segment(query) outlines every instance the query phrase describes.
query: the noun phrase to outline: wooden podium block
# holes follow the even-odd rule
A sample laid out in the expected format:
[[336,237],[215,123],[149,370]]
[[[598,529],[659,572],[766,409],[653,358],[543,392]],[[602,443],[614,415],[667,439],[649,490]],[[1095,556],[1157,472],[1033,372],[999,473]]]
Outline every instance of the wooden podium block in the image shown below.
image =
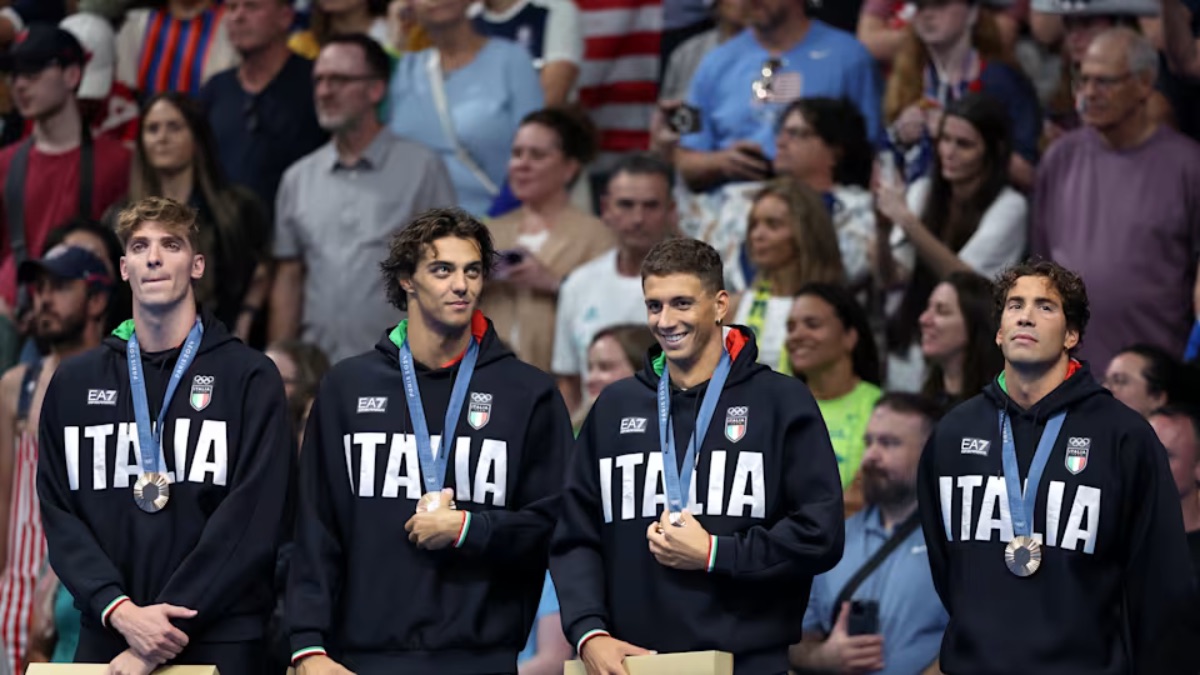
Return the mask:
[[[706,651],[627,657],[624,663],[628,675],[733,675],[733,657],[731,653],[714,651]],[[564,675],[587,675],[583,661],[575,660],[565,663]]]
[[[108,663],[34,663],[25,671],[25,675],[103,675],[108,672]],[[155,670],[153,675],[219,675],[216,665],[168,665],[168,667]]]

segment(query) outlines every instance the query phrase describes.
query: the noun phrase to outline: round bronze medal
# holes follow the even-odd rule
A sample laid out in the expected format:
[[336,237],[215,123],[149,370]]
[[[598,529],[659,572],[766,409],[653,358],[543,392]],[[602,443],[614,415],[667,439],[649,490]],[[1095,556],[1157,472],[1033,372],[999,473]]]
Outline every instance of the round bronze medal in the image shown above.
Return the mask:
[[156,513],[162,510],[167,504],[169,500],[169,482],[164,474],[156,472],[149,472],[141,475],[134,485],[133,490],[135,502],[139,508],[148,513]]
[[1042,558],[1041,545],[1035,540],[1027,536],[1016,536],[1008,544],[1005,550],[1005,559],[1006,565],[1011,573],[1019,577],[1028,577],[1037,572],[1040,567]]

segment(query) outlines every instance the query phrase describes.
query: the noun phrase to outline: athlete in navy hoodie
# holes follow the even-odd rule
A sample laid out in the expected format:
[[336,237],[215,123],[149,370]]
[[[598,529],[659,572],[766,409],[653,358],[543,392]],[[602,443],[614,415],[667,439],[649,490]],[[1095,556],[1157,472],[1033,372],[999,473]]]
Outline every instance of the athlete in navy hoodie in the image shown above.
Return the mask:
[[942,642],[940,669],[949,675],[1165,675],[1197,672],[1194,642],[1188,643],[1195,600],[1192,571],[1175,486],[1168,469],[1166,453],[1147,421],[1099,387],[1087,365],[1069,358],[1082,339],[1088,319],[1086,290],[1078,276],[1052,262],[1018,265],[1002,274],[996,294],[1000,326],[996,338],[1005,358],[1005,369],[996,381],[943,417],[923,453],[919,474],[919,504],[934,584],[951,618]]
[[[649,325],[658,340],[641,374],[609,386],[596,401],[580,433],[567,474],[563,511],[552,544],[551,569],[558,592],[564,629],[593,675],[624,675],[623,658],[648,652],[732,651],[737,675],[774,675],[788,671],[787,646],[799,641],[812,576],[831,569],[842,556],[844,503],[830,438],[812,395],[802,382],[759,366],[753,334],[737,325],[724,334],[721,324],[730,304],[723,287],[720,256],[710,246],[696,240],[672,239],[655,246],[643,262],[642,275]],[[702,434],[691,453],[689,440],[697,429]]]
[[339,363],[325,378],[312,410],[301,457],[301,508],[287,598],[290,637],[300,675],[356,673],[360,675],[472,675],[516,673],[516,658],[530,631],[543,585],[550,534],[559,512],[563,459],[571,440],[570,418],[551,377],[520,361],[500,344],[490,322],[475,309],[495,253],[485,226],[460,210],[441,209],[425,213],[394,237],[383,269],[390,300],[410,316],[385,334],[374,350]]
[[120,213],[117,231],[125,246],[120,273],[131,285],[134,315],[98,348],[61,363],[48,388],[41,415],[38,487],[50,562],[83,613],[77,663],[110,662],[113,675],[146,675],[160,664],[216,664],[223,675],[260,675],[265,664],[264,628],[274,605],[273,574],[278,543],[290,527],[287,511],[293,446],[281,377],[267,357],[241,344],[210,314],[197,315],[191,282],[204,274],[204,257],[196,253],[195,210],[170,200],[149,197]]

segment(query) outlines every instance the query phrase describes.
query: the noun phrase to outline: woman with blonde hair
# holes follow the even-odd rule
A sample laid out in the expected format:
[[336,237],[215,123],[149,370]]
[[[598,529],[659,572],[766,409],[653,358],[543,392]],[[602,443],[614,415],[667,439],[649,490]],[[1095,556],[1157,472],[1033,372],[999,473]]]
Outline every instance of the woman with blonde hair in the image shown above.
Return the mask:
[[749,327],[755,334],[759,352],[759,362],[783,372],[790,372],[784,348],[787,320],[796,293],[807,284],[815,282],[838,284],[844,283],[845,273],[837,236],[823,198],[812,189],[792,179],[785,178],[772,181],[755,195],[750,212],[745,251],[757,273],[749,289],[738,299],[734,322]]

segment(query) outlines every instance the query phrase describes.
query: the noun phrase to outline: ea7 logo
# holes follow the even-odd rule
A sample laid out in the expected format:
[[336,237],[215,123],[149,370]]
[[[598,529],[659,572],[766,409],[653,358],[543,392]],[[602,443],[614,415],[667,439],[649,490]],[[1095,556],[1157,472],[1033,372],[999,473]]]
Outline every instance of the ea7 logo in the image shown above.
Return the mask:
[[974,438],[963,438],[961,442],[961,454],[969,454],[981,456],[988,456],[990,445],[990,441]]
[[117,390],[88,389],[87,405],[98,405],[115,406],[117,401]]
[[361,397],[357,399],[357,413],[382,413],[386,412],[388,397]]
[[621,419],[620,430],[620,434],[637,433],[645,433],[647,425],[647,418],[635,417],[626,417]]

